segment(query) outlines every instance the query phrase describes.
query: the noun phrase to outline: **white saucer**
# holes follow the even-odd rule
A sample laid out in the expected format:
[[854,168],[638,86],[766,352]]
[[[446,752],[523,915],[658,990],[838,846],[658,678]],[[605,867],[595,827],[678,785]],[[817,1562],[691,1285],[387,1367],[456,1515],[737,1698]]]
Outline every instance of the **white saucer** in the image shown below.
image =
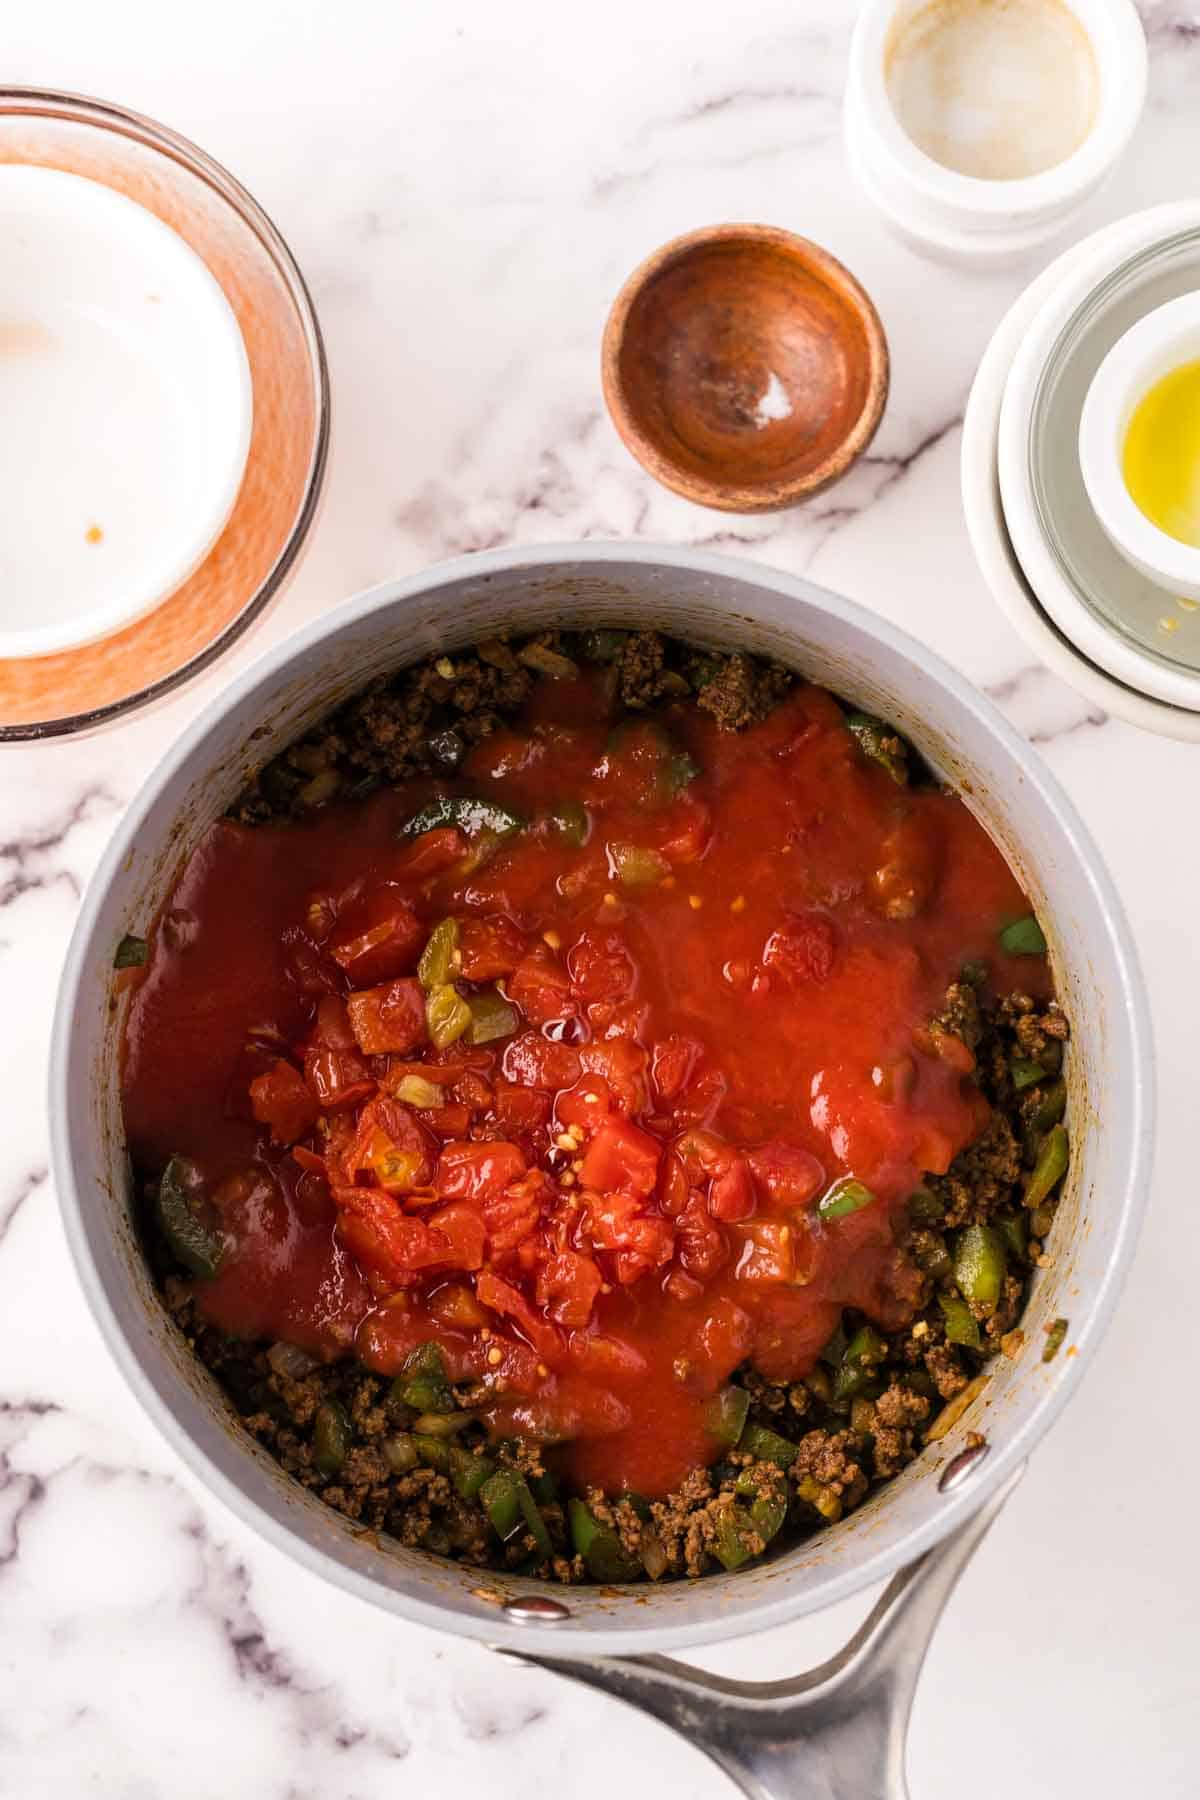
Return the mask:
[[[965,411],[960,458],[961,497],[968,533],[978,565],[997,604],[1034,655],[1057,676],[1108,713],[1157,734],[1200,743],[1200,715],[1149,696],[1106,673],[1066,638],[1040,603],[1017,558],[1007,527],[999,484],[998,439],[1002,401],[1012,362],[1033,320],[1078,259],[1120,231],[1126,220],[1103,228],[1061,254],[1019,296],[996,329],[979,364]],[[1192,216],[1195,207],[1180,208]]]
[[[1200,281],[1200,204],[1173,203],[1125,218],[1073,249],[1027,323],[1009,369],[1001,404],[997,451],[1001,494],[1008,533],[1021,566],[1047,613],[1084,655],[1122,682],[1172,706],[1200,711],[1200,614],[1173,608],[1172,599],[1120,554],[1098,521],[1084,488],[1078,453],[1079,416],[1094,372],[1108,351],[1139,315]],[[1159,623],[1167,616],[1176,621],[1168,630]]]

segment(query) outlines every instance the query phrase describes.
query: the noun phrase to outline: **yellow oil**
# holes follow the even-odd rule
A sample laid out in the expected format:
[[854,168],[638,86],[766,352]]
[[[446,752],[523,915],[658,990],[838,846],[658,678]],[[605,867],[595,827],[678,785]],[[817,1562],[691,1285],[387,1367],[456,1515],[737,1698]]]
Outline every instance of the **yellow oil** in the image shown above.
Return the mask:
[[1127,489],[1137,506],[1155,526],[1185,544],[1200,548],[1200,359],[1177,367],[1159,380],[1140,400],[1130,420],[1123,447],[1122,470]]

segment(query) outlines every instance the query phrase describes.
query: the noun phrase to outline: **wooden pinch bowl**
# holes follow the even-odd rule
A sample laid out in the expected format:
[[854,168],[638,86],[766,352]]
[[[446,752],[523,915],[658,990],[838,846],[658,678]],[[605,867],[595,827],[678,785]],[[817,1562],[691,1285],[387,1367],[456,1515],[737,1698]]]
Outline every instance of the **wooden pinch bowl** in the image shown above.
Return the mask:
[[884,410],[889,385],[889,355],[882,323],[866,292],[843,265],[814,243],[776,227],[728,223],[677,237],[650,256],[626,281],[611,310],[603,339],[602,376],[605,401],[624,443],[648,472],[667,487],[699,504],[734,512],[772,511],[797,504],[841,478],[870,443]]

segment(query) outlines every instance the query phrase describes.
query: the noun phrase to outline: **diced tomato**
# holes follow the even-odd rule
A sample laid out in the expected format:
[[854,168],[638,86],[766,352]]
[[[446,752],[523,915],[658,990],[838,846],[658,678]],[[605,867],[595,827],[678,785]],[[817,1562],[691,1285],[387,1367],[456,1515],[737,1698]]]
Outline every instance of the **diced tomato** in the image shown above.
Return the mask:
[[469,1109],[473,1115],[487,1110],[492,1105],[493,1091],[491,1086],[477,1071],[467,1070],[455,1083],[452,1090],[454,1098]]
[[482,1199],[481,1208],[488,1235],[489,1250],[495,1259],[502,1260],[529,1242],[541,1223],[544,1203],[550,1192],[550,1185],[541,1170],[533,1170],[497,1192],[493,1191]]
[[682,1269],[674,1268],[669,1271],[663,1282],[663,1291],[671,1298],[681,1303],[688,1303],[698,1298],[704,1290],[701,1282],[684,1273]]
[[684,1089],[703,1053],[702,1047],[694,1038],[674,1034],[655,1043],[651,1055],[651,1074],[655,1092],[660,1103],[666,1104],[674,1100]]
[[657,1193],[659,1207],[666,1216],[674,1218],[682,1213],[695,1189],[691,1186],[682,1161],[672,1150],[664,1152],[660,1166]]
[[467,918],[460,923],[461,974],[468,981],[488,982],[511,974],[517,967],[525,951],[525,934],[506,916],[494,916],[487,918]]
[[644,1197],[653,1192],[657,1179],[661,1147],[657,1139],[622,1118],[614,1117],[600,1126],[587,1151],[580,1174],[582,1185],[604,1193],[625,1192]]
[[379,1188],[355,1187],[334,1189],[334,1197],[339,1209],[339,1233],[349,1249],[364,1266],[386,1279],[402,1285],[422,1270],[440,1267],[476,1270],[482,1265],[484,1242],[482,1222],[471,1209],[459,1206],[442,1208],[426,1221],[403,1214],[397,1200]]
[[721,1383],[746,1356],[754,1340],[753,1322],[749,1314],[730,1299],[718,1299],[693,1337],[693,1367],[695,1374],[706,1379],[710,1389]]
[[273,1141],[288,1146],[307,1134],[315,1124],[319,1109],[311,1091],[300,1072],[290,1063],[280,1059],[275,1062],[271,1069],[251,1082],[249,1090],[254,1119],[269,1126]]
[[569,1045],[550,1041],[536,1032],[524,1032],[511,1040],[505,1048],[502,1065],[504,1074],[513,1083],[550,1091],[568,1087],[578,1080],[582,1067],[580,1051]]
[[702,858],[711,834],[711,813],[707,805],[690,795],[682,795],[673,803],[663,824],[663,835],[659,848],[672,864],[685,865],[697,862]]
[[318,1001],[314,1037],[314,1041],[319,1047],[336,1050],[353,1051],[357,1049],[357,1042],[350,1021],[345,1001],[338,995],[325,995]]
[[821,1350],[833,1334],[841,1317],[842,1306],[806,1292],[786,1287],[774,1287],[755,1294],[756,1324],[751,1359],[768,1381],[779,1383],[793,1381],[811,1369]]
[[602,1379],[625,1382],[635,1380],[645,1375],[647,1368],[647,1359],[636,1347],[624,1340],[610,1335],[576,1330],[570,1339],[569,1352],[570,1360],[584,1370]]
[[355,1141],[345,1164],[352,1177],[368,1172],[384,1187],[395,1193],[406,1193],[432,1186],[436,1147],[429,1134],[409,1108],[388,1096],[380,1096],[363,1109],[358,1119]]
[[559,1093],[555,1103],[555,1120],[560,1130],[576,1124],[589,1134],[594,1131],[608,1118],[612,1108],[612,1093],[606,1078],[599,1074],[584,1075],[573,1087]]
[[501,724],[472,748],[467,766],[473,781],[492,781],[520,774],[544,762],[547,746],[544,736],[519,731]]
[[421,1115],[424,1122],[441,1138],[460,1138],[465,1136],[470,1127],[473,1114],[467,1106],[457,1103],[422,1109]]
[[567,964],[573,989],[577,997],[585,1002],[619,1002],[633,994],[637,979],[636,966],[621,933],[613,929],[590,927],[582,933],[568,954]]
[[413,907],[393,890],[384,889],[369,897],[366,910],[372,914],[379,913],[366,928],[352,936],[343,936],[330,945],[330,954],[356,986],[379,983],[413,972],[427,933]]
[[736,1267],[736,1279],[750,1283],[783,1283],[792,1281],[795,1267],[793,1242],[794,1228],[784,1221],[769,1219],[754,1219],[740,1226],[741,1248]]
[[803,1207],[825,1186],[825,1173],[817,1159],[807,1151],[780,1140],[774,1140],[748,1153],[749,1164],[755,1178],[775,1205],[782,1207]]
[[879,849],[877,865],[871,875],[871,888],[886,917],[896,920],[910,919],[920,912],[928,902],[938,881],[940,848],[930,812],[911,812],[901,819],[884,838]]
[[286,929],[282,937],[285,956],[285,964],[289,978],[302,995],[313,997],[338,992],[339,982],[337,971],[325,956],[321,948],[300,927]]
[[427,1034],[424,991],[419,982],[412,978],[396,980],[349,996],[347,1006],[351,1024],[360,1048],[365,1054],[406,1053],[424,1040]]
[[595,1300],[603,1284],[603,1276],[592,1259],[570,1250],[564,1250],[549,1258],[542,1266],[537,1276],[536,1299],[555,1322],[567,1328],[577,1328],[586,1325],[591,1315]]
[[451,1283],[437,1290],[429,1297],[428,1306],[431,1315],[441,1323],[458,1330],[474,1330],[487,1323],[487,1315],[470,1288],[460,1283]]
[[675,1246],[675,1230],[668,1220],[643,1210],[645,1203],[639,1196],[623,1192],[591,1193],[587,1198],[588,1228],[593,1241],[599,1248],[614,1252],[614,1263],[618,1280],[625,1286],[650,1270],[670,1260]]
[[554,1020],[575,1016],[578,1010],[567,972],[545,945],[537,947],[520,961],[507,984],[508,997],[532,1024],[541,1026]]
[[672,1148],[681,1161],[692,1186],[699,1185],[704,1179],[726,1173],[736,1159],[737,1153],[720,1135],[705,1129],[695,1129],[678,1136]]
[[743,1156],[737,1154],[727,1167],[712,1177],[709,1187],[708,1198],[709,1211],[715,1219],[733,1223],[749,1218],[754,1211],[756,1201],[754,1183],[749,1164]]
[[915,1139],[912,1154],[916,1166],[923,1171],[937,1175],[944,1175],[948,1171],[955,1154],[954,1142],[944,1133],[931,1126],[926,1126],[918,1132]]
[[385,1073],[380,1076],[380,1085],[388,1092],[395,1093],[406,1079],[413,1076],[440,1087],[447,1095],[453,1084],[465,1072],[465,1067],[454,1068],[438,1066],[430,1060],[410,1060],[394,1057],[389,1059]]
[[449,1266],[469,1271],[479,1270],[483,1264],[486,1239],[484,1223],[478,1211],[465,1203],[458,1202],[433,1211],[427,1218],[428,1228],[435,1245],[438,1239],[443,1239],[449,1247],[449,1254],[437,1258]]
[[425,832],[400,851],[393,866],[393,873],[402,880],[422,881],[438,874],[460,861],[465,855],[469,846],[465,835],[456,828],[446,827]]
[[728,1241],[725,1233],[711,1215],[701,1195],[697,1192],[692,1194],[676,1220],[678,1259],[683,1271],[700,1282],[708,1281],[726,1261],[729,1253]]
[[322,1109],[332,1111],[356,1106],[376,1092],[376,1084],[360,1057],[351,1052],[315,1048],[305,1054],[304,1077]]
[[434,1049],[429,1052],[417,1071],[427,1074],[430,1079],[450,1084],[460,1079],[468,1071],[479,1073],[490,1079],[495,1065],[495,1055],[487,1047],[470,1047],[460,1040],[440,1050]]
[[438,1163],[437,1180],[438,1191],[447,1199],[483,1200],[499,1193],[508,1183],[516,1180],[526,1172],[526,1162],[520,1148],[512,1142],[450,1142],[443,1147]]
[[601,1075],[607,1081],[614,1104],[625,1113],[636,1114],[645,1111],[648,1096],[646,1078],[647,1053],[640,1044],[618,1037],[581,1046],[578,1053],[581,1069],[590,1075]]
[[535,1089],[518,1085],[499,1077],[493,1088],[493,1115],[498,1126],[519,1136],[533,1133],[541,1129],[548,1123],[552,1103],[547,1095]]
[[726,1077],[718,1068],[700,1069],[671,1108],[673,1119],[678,1129],[693,1126],[703,1128],[710,1127],[725,1099],[728,1089]]
[[482,1304],[494,1312],[511,1317],[533,1348],[551,1365],[561,1361],[565,1346],[556,1329],[539,1316],[517,1288],[488,1269],[483,1269],[476,1280],[476,1293]]
[[779,975],[786,985],[793,986],[811,982],[824,983],[831,975],[835,961],[836,943],[832,922],[822,913],[795,914],[769,936],[763,950],[763,963],[771,972]]

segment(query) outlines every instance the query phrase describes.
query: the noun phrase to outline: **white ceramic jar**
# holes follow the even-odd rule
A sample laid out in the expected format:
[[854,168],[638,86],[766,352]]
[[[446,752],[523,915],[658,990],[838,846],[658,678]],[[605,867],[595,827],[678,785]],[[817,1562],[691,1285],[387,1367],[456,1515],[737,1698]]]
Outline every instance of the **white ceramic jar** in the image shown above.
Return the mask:
[[960,266],[997,267],[1017,262],[1058,232],[1111,172],[1133,134],[1144,104],[1147,67],[1145,36],[1132,0],[1062,0],[1090,44],[1095,67],[1095,101],[1089,127],[1077,146],[1061,160],[1037,173],[1002,179],[964,173],[943,164],[921,149],[900,123],[889,88],[889,65],[901,33],[930,5],[930,0],[863,0],[852,40],[844,106],[844,127],[848,154],[858,181],[898,235],[918,251]]

